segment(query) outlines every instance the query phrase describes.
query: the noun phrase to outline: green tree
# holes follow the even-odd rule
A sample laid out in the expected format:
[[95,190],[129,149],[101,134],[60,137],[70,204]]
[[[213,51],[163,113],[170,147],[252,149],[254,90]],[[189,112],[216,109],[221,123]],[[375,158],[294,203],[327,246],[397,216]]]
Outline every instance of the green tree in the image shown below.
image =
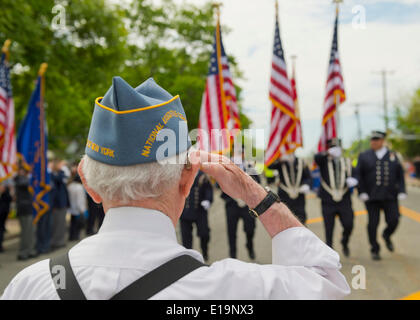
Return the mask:
[[[95,98],[104,94],[111,84],[113,76],[120,75],[134,86],[149,77],[154,77],[157,82],[174,95],[179,94],[186,112],[190,129],[197,128],[202,95],[204,89],[212,43],[215,22],[210,1],[200,5],[186,4],[177,7],[172,0],[165,0],[158,4],[150,0],[135,0],[124,6],[104,0],[64,1],[43,0],[1,0],[0,21],[0,41],[10,38],[12,42],[10,60],[12,67],[12,80],[16,110],[16,119],[17,125],[23,119],[39,66],[43,62],[47,62],[45,101],[48,127],[49,148],[61,156],[72,156],[76,158],[83,150],[87,135]],[[53,30],[51,23],[57,14],[52,12],[52,7],[61,3],[65,9],[65,29]],[[66,154],[66,149],[71,141],[78,142],[79,149],[72,155]],[[236,76],[241,76],[233,57],[230,57]],[[241,115],[246,128],[250,122],[245,116]]]
[[396,111],[396,117],[397,131],[392,139],[390,139],[394,148],[400,152],[404,156],[411,158],[420,155],[420,87],[413,94],[407,105],[399,105]]

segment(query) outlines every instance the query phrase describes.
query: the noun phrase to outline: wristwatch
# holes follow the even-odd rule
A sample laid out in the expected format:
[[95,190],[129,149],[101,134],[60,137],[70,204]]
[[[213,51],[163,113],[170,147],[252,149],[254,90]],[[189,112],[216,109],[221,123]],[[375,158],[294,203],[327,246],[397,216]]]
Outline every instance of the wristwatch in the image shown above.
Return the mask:
[[270,188],[266,186],[266,187],[263,188],[267,191],[267,194],[265,198],[253,209],[249,208],[249,212],[252,216],[257,217],[264,213],[267,209],[271,207],[272,204],[276,202],[281,202],[280,198],[279,197],[276,193],[272,192]]

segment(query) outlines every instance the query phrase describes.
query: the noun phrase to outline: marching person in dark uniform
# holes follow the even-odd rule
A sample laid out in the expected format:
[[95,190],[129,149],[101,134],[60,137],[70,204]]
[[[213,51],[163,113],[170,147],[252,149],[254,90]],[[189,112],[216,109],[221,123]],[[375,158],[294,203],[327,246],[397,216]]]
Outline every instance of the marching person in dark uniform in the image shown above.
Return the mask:
[[[239,219],[243,219],[243,229],[246,235],[246,247],[248,251],[249,258],[253,260],[255,259],[255,254],[253,242],[255,231],[255,217],[250,215],[248,206],[243,201],[232,198],[223,192],[220,197],[225,201],[227,224],[227,228],[229,244],[230,258],[236,258],[237,254],[236,240],[237,234],[237,228]],[[243,147],[242,150],[242,161],[234,161],[243,171],[255,173],[252,164],[244,160]],[[260,177],[256,174],[252,174],[251,177],[260,184]]]
[[353,170],[349,159],[342,157],[341,143],[339,139],[330,139],[327,143],[327,152],[321,152],[315,155],[315,161],[320,170],[321,180],[321,184],[318,195],[321,199],[322,207],[322,212],[326,235],[326,242],[328,246],[332,247],[333,243],[333,233],[335,221],[335,217],[337,214],[343,227],[343,231],[341,243],[343,248],[343,252],[345,256],[349,256],[350,252],[348,246],[349,239],[353,228],[353,213],[350,188],[357,186],[357,181],[353,176]]
[[305,194],[310,191],[311,179],[310,171],[302,159],[298,158],[293,154],[283,156],[280,160],[273,163],[269,168],[277,170],[279,174],[278,190],[278,194],[280,198],[299,219],[304,225],[307,219],[305,208]]
[[398,226],[399,212],[398,200],[402,200],[406,198],[406,194],[403,168],[399,157],[395,152],[390,150],[384,145],[386,133],[378,131],[373,131],[371,138],[371,149],[360,154],[358,161],[357,171],[359,183],[358,187],[360,199],[365,202],[366,207],[369,219],[368,226],[368,232],[372,256],[373,260],[380,260],[379,252],[380,248],[376,238],[379,221],[380,209],[384,210],[387,226],[382,234],[388,249],[393,252],[394,248],[390,238]]
[[197,228],[197,234],[200,239],[200,243],[203,257],[207,262],[208,258],[208,243],[210,239],[210,229],[208,223],[208,210],[213,200],[213,188],[207,176],[203,172],[199,171],[195,179],[189,195],[186,200],[184,209],[180,218],[181,226],[181,233],[183,246],[188,249],[192,249],[192,233],[193,223],[195,223]]

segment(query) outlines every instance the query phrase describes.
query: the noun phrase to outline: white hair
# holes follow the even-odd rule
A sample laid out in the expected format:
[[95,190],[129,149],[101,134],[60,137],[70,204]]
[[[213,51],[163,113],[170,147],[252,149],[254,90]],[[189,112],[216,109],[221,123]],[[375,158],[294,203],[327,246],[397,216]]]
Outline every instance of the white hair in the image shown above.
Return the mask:
[[118,166],[110,165],[94,160],[86,155],[83,156],[82,172],[88,186],[97,193],[102,199],[110,201],[120,201],[124,202],[128,201],[139,200],[146,198],[153,198],[161,196],[168,190],[178,184],[183,170],[187,155],[187,151],[169,159],[165,162],[156,162],[126,166]]

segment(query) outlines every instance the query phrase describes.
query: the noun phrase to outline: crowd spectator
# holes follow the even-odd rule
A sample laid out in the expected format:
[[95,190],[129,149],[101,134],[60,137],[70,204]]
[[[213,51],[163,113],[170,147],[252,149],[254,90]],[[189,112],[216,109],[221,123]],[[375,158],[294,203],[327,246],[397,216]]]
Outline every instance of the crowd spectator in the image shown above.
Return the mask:
[[[92,235],[96,233],[99,229],[101,226],[104,219],[105,214],[103,209],[102,204],[98,204],[94,202],[92,198],[87,194],[88,202],[88,216],[86,230],[86,234],[88,235]],[[95,226],[95,225],[97,221],[97,226]]]
[[14,179],[15,187],[15,195],[17,215],[21,227],[19,252],[17,258],[19,260],[25,260],[37,256],[37,252],[35,250],[35,230],[33,224],[33,219],[32,196],[29,190],[30,182],[30,177],[28,173],[24,168],[20,168]]
[[52,162],[51,173],[51,184],[52,188],[50,194],[51,198],[52,218],[51,250],[57,249],[66,246],[66,232],[67,228],[66,221],[66,215],[69,204],[67,185],[68,176],[63,169],[64,163],[58,159]]
[[10,211],[10,204],[12,200],[12,198],[10,194],[9,187],[4,185],[5,184],[1,184],[0,187],[0,253],[4,251],[3,245],[4,235],[6,231],[5,224]]
[[71,219],[69,241],[80,240],[80,231],[84,224],[84,214],[87,209],[87,198],[86,193],[82,184],[80,178],[77,174],[68,186],[68,190],[70,207]]

